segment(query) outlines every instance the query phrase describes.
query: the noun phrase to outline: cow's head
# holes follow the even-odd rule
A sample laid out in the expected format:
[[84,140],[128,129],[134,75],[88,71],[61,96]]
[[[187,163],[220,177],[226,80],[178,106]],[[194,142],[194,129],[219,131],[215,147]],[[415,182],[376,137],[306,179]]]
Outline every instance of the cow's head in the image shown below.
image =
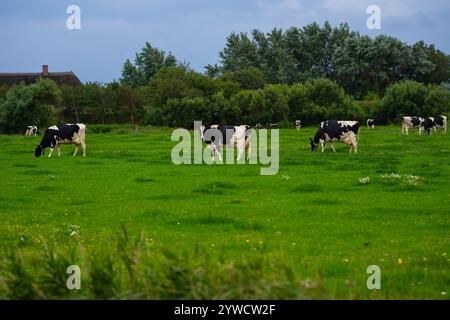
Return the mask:
[[314,141],[310,136],[310,139],[311,151],[315,151],[317,149],[318,145],[318,144],[314,142]]
[[37,145],[35,149],[35,157],[39,157],[44,153],[44,149],[43,149],[42,145]]

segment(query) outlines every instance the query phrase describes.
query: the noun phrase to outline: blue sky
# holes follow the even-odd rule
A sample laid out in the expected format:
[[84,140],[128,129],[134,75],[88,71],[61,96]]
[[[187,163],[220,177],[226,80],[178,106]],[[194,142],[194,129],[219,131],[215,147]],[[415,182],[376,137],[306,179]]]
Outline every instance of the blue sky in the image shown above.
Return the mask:
[[[287,28],[291,26],[301,27],[315,21],[322,23],[327,20],[334,26],[347,21],[351,28],[372,36],[382,33],[397,37],[406,42],[411,43],[421,40],[434,44],[446,53],[450,53],[450,0],[317,0],[313,1],[295,0],[140,0],[38,0],[34,1],[14,0],[2,0],[0,4],[0,72],[39,72],[42,64],[49,64],[49,71],[62,71],[73,70],[82,81],[98,81],[105,82],[119,78],[123,62],[128,58],[133,59],[135,54],[147,41],[166,51],[171,51],[178,59],[189,61],[192,68],[202,72],[204,65],[218,62],[218,53],[224,46],[226,38],[232,31],[250,32],[254,27],[267,32],[275,27]],[[66,25],[66,7],[76,3],[81,9],[81,30],[67,30]],[[366,26],[367,15],[366,10],[371,3],[381,7],[382,30],[369,30]]]

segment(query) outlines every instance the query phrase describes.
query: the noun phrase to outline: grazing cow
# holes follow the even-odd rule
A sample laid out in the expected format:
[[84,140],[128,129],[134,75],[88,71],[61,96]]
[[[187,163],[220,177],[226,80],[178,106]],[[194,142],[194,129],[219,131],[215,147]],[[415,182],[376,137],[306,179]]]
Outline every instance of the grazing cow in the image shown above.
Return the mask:
[[374,128],[375,126],[375,124],[374,119],[368,119],[367,122],[367,126],[370,130],[370,128]]
[[301,126],[301,120],[296,120],[295,123],[295,128],[298,130],[300,130]]
[[40,143],[35,150],[35,157],[40,157],[48,146],[50,148],[50,152],[48,156],[49,158],[53,155],[54,148],[57,148],[59,157],[61,155],[60,144],[75,144],[75,150],[72,156],[76,156],[80,146],[82,147],[83,157],[87,156],[86,155],[86,145],[85,141],[86,127],[85,125],[80,123],[81,124],[67,124],[57,125],[50,127],[46,130]]
[[261,129],[264,127],[259,123],[258,123],[253,127],[256,129]]
[[436,128],[440,128],[444,130],[444,133],[448,132],[447,131],[447,118],[448,117],[437,114],[434,116],[435,124],[434,128],[436,132]]
[[232,148],[237,147],[238,151],[238,156],[237,160],[241,159],[245,148],[246,155],[246,159],[249,160],[251,149],[251,127],[246,125],[237,126],[217,125],[213,125],[206,128],[202,125],[200,128],[201,137],[208,147],[213,152],[213,156],[218,155],[220,162],[222,159],[220,152],[221,147]]
[[320,143],[322,146],[322,152],[324,152],[326,142],[330,142],[331,147],[334,152],[336,152],[333,142],[339,141],[349,145],[349,153],[353,151],[357,154],[357,142],[355,130],[353,126],[346,124],[348,121],[327,120],[327,121],[322,122],[320,127],[315,134],[314,139],[310,138],[311,151],[315,151]]
[[36,126],[27,126],[27,130],[26,131],[25,136],[36,136],[38,132],[38,127]]
[[409,128],[418,128],[419,130],[419,136],[421,133],[423,129],[424,131],[425,126],[424,121],[425,123],[425,119],[420,117],[412,116],[403,116],[402,119],[402,134],[404,134],[408,135]]
[[436,125],[435,118],[433,117],[429,117],[425,119],[424,120],[422,126],[424,131],[426,131],[429,136],[433,128],[435,132],[436,130]]

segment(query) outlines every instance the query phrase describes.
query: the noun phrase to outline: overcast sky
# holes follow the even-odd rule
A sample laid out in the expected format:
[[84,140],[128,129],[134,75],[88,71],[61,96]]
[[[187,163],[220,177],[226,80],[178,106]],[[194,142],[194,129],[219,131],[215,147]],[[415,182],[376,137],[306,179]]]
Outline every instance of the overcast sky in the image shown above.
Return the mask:
[[[42,64],[49,64],[49,72],[73,70],[82,81],[97,81],[106,82],[119,78],[123,62],[128,58],[133,59],[136,52],[143,47],[146,41],[166,51],[171,51],[178,59],[188,61],[193,69],[203,72],[204,66],[218,62],[218,53],[224,46],[227,36],[233,31],[250,32],[254,27],[267,32],[275,27],[286,29],[291,26],[301,27],[315,21],[322,23],[327,20],[334,26],[347,21],[351,28],[374,37],[381,33],[397,37],[406,42],[411,43],[421,40],[434,44],[446,53],[450,53],[450,0],[444,0],[286,0],[96,0],[67,1],[63,0],[1,0],[0,5],[0,72],[39,72]],[[71,3],[81,7],[81,30],[70,30],[65,26],[68,15],[65,10]],[[369,30],[366,26],[367,15],[366,10],[371,3],[381,7],[381,30]]]

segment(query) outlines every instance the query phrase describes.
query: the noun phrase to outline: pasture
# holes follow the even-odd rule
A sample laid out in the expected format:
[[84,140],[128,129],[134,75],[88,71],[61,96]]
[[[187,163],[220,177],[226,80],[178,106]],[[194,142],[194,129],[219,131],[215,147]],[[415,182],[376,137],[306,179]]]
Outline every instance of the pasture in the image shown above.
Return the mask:
[[[450,283],[450,134],[419,135],[412,129],[409,136],[402,136],[400,126],[377,127],[371,131],[362,126],[357,153],[349,155],[347,145],[336,143],[336,154],[327,146],[325,153],[310,152],[309,139],[317,128],[280,129],[280,169],[276,176],[259,176],[260,165],[173,165],[170,159],[171,149],[176,143],[170,141],[171,130],[165,128],[143,129],[137,132],[121,128],[97,134],[87,126],[87,158],[72,158],[73,146],[62,146],[62,156],[34,158],[34,148],[42,137],[0,136],[0,265],[0,298],[30,297],[87,298],[279,298],[364,299],[448,299]],[[82,271],[82,289],[68,293],[56,285],[65,283],[65,262],[78,264]],[[378,265],[381,270],[381,290],[369,290],[366,286],[368,265]],[[152,267],[145,269],[141,262],[147,253]]]

